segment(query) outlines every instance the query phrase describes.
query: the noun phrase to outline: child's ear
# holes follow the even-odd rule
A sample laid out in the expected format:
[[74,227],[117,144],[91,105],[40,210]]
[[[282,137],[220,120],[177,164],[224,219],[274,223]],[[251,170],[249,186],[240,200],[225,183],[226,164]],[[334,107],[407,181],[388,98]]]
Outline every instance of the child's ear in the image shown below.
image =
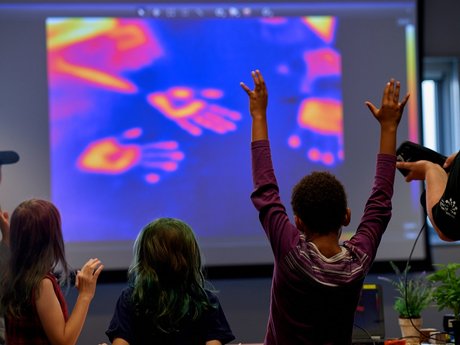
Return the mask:
[[302,231],[303,232],[304,230],[304,226],[305,228],[303,221],[296,215],[294,215],[295,224],[298,230]]
[[346,212],[343,223],[341,224],[344,226],[348,226],[350,224],[351,220],[351,210],[352,209],[348,208],[347,207]]

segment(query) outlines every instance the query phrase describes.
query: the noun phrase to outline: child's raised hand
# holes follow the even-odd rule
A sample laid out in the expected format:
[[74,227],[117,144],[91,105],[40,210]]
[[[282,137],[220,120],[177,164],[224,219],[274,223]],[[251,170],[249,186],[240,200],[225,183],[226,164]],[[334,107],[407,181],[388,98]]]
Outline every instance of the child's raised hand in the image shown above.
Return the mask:
[[364,103],[368,106],[368,107],[374,116],[379,122],[383,126],[389,128],[397,128],[399,123],[406,104],[409,98],[409,93],[404,97],[401,102],[399,101],[400,93],[400,82],[393,79],[391,79],[385,86],[383,95],[382,99],[382,103],[380,108],[378,108],[368,101]]
[[265,82],[262,75],[259,70],[250,72],[254,82],[254,90],[251,90],[247,85],[242,82],[239,84],[248,95],[250,100],[250,113],[253,118],[265,118],[268,101],[268,94]]
[[91,259],[87,261],[83,267],[77,272],[76,281],[76,286],[79,291],[79,295],[84,295],[92,299],[95,293],[96,286],[97,280],[103,268],[104,267],[99,259],[95,258],[96,259]]

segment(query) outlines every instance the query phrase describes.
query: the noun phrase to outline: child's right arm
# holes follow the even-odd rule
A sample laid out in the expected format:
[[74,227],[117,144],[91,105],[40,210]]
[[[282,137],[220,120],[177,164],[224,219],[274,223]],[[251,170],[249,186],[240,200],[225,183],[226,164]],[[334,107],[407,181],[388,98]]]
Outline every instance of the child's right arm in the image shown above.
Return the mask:
[[90,259],[77,274],[76,283],[79,293],[75,306],[68,320],[65,321],[59,301],[54,290],[52,282],[46,278],[41,281],[36,299],[36,304],[37,312],[45,332],[52,345],[72,345],[76,344],[84,324],[92,298],[94,297],[97,280],[99,275],[103,268],[99,259]]
[[274,171],[268,139],[267,111],[268,99],[268,93],[265,82],[259,70],[250,72],[254,83],[254,89],[252,90],[242,82],[240,84],[249,97],[249,106],[252,119],[252,137],[251,150],[252,170],[254,190],[251,195],[251,199],[254,205],[259,212],[260,221],[269,240],[276,260],[284,256],[287,251],[295,241],[296,236],[299,236],[299,232],[295,226],[291,224],[285,208],[281,201],[279,194],[279,190]]

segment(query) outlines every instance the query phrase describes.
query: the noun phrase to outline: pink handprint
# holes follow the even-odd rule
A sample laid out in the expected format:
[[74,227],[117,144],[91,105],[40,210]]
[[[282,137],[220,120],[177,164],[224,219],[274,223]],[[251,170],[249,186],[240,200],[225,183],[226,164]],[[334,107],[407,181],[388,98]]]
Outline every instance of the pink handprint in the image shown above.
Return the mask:
[[340,77],[342,72],[341,54],[338,51],[329,47],[304,51],[303,58],[306,68],[306,72],[304,76],[301,88],[302,92],[308,93],[312,92],[312,85],[321,78],[330,77]]
[[[146,144],[126,143],[124,141],[138,138],[142,133],[141,128],[134,128],[124,132],[120,138],[114,137],[106,137],[95,141],[89,144],[78,158],[77,163],[77,167],[82,171],[90,173],[112,175],[117,175],[122,174],[138,166],[141,166],[150,170],[158,170],[166,172],[172,172],[178,169],[179,162],[183,160],[185,156],[183,152],[178,149],[179,144],[175,141],[169,141],[155,142]],[[151,183],[158,183],[161,177],[158,173],[150,172],[145,175],[146,182]]]
[[216,133],[223,134],[237,129],[235,122],[242,118],[240,113],[210,102],[223,97],[223,91],[215,89],[205,89],[198,92],[188,87],[173,87],[163,92],[156,92],[150,93],[147,97],[149,104],[160,112],[167,118],[176,122],[182,128],[192,135],[197,136],[202,134],[202,128],[210,130]]

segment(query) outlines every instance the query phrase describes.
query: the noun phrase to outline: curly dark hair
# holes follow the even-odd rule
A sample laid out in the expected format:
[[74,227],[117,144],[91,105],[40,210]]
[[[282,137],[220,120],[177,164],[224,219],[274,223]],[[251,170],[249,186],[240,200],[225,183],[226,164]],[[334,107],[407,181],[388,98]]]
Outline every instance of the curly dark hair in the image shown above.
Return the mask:
[[338,231],[341,227],[345,218],[347,210],[347,199],[344,187],[340,181],[331,173],[324,171],[322,172],[314,172],[302,178],[294,187],[292,193],[291,203],[294,214],[302,221],[309,230],[316,233],[325,234]]

